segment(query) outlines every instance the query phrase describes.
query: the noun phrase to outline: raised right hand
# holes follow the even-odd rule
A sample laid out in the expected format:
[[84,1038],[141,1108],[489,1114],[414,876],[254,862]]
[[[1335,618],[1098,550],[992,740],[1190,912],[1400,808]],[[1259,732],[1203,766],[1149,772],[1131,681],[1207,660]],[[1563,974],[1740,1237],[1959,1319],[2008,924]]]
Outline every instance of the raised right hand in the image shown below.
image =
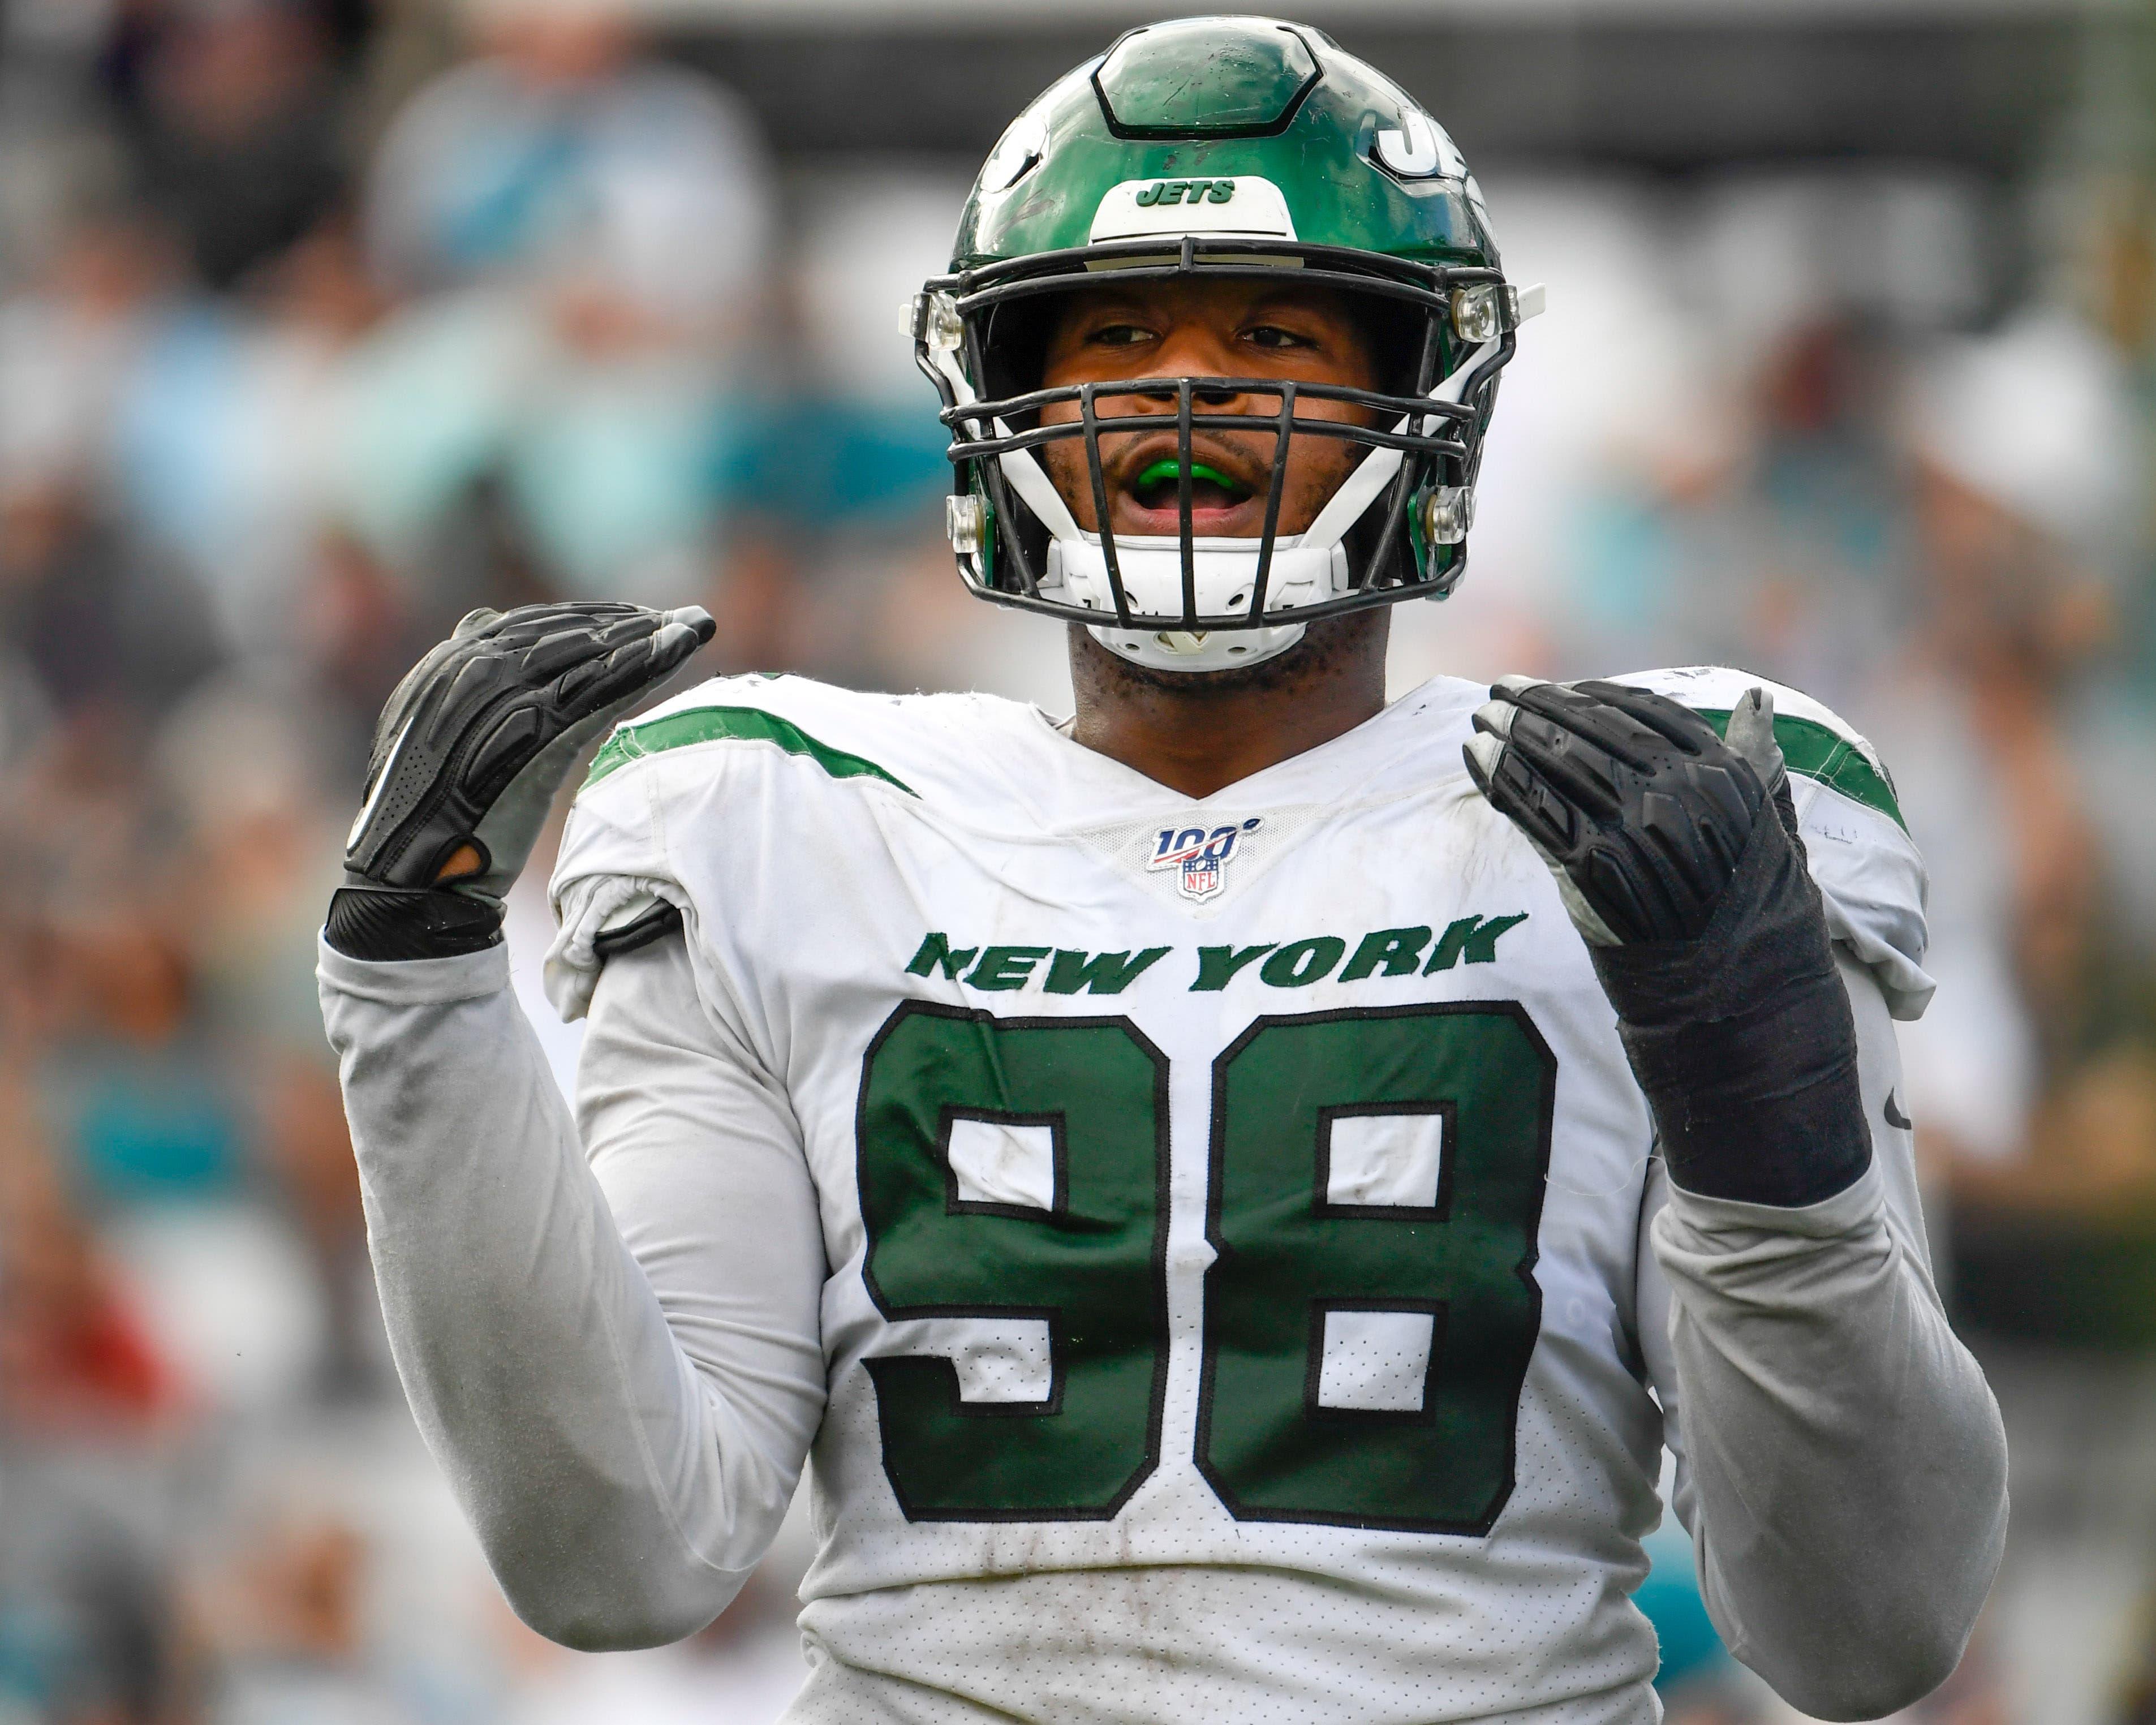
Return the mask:
[[503,897],[531,854],[562,782],[583,747],[716,634],[716,623],[699,607],[666,612],[619,603],[567,603],[472,612],[402,680],[388,701],[377,728],[364,803],[347,839],[345,885],[333,897],[324,934],[332,948],[362,959],[424,959],[476,951],[499,941]]

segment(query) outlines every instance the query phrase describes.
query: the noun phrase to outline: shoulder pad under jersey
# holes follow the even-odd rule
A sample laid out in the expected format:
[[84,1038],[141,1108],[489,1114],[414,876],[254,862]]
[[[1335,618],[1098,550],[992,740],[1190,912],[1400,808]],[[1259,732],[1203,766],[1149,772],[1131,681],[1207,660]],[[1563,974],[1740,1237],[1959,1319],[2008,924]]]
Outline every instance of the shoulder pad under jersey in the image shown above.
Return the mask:
[[1739,669],[1694,665],[1628,673],[1609,680],[1653,691],[1691,707],[1722,731],[1738,698],[1750,687],[1763,687],[1774,700],[1775,736],[1791,777],[1791,788],[1812,875],[1823,896],[1830,932],[1873,972],[1895,1018],[1911,1020],[1921,1015],[1936,987],[1922,966],[1928,940],[1925,916],[1928,880],[1922,857],[1906,826],[1889,771],[1869,741],[1831,710],[1799,691]]

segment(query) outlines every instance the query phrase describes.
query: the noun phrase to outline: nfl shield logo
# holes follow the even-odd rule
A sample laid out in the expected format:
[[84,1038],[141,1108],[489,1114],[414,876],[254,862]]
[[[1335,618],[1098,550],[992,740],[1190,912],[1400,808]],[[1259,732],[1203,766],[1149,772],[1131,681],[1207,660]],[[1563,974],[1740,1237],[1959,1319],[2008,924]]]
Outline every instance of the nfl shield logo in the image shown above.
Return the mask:
[[1156,834],[1156,850],[1146,862],[1148,871],[1176,869],[1178,891],[1185,898],[1200,902],[1219,893],[1224,887],[1227,865],[1242,835],[1260,827],[1260,819],[1252,818],[1236,824],[1220,824],[1209,829],[1201,827],[1161,829]]

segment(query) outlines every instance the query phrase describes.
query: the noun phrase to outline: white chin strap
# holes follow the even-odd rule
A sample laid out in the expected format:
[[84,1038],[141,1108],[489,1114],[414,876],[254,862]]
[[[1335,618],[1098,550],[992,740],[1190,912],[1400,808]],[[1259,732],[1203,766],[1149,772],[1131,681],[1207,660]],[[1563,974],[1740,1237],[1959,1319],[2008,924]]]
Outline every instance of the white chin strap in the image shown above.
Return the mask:
[[[1256,665],[1283,653],[1301,639],[1306,625],[1296,623],[1228,630],[1189,631],[1178,627],[1185,612],[1182,543],[1177,536],[1115,535],[1116,558],[1132,624],[1128,629],[1112,620],[1088,628],[1093,638],[1117,657],[1157,669],[1201,674]],[[1367,454],[1305,531],[1276,536],[1265,596],[1265,612],[1307,607],[1350,592],[1353,583],[1342,543],[1348,533],[1394,480],[1404,458],[1399,449],[1376,449]],[[1065,501],[1029,450],[998,457],[1009,485],[1048,529],[1051,539],[1041,593],[1116,618],[1116,608],[1101,535],[1080,529]],[[1193,595],[1196,614],[1218,616],[1247,608],[1260,558],[1256,539],[1199,536],[1193,541]],[[1502,345],[1496,338],[1482,344],[1430,393],[1431,400],[1457,404],[1468,379]],[[955,354],[946,354],[937,365],[965,404],[978,398],[957,364]],[[1435,433],[1439,421],[1434,414],[1423,421],[1424,435]],[[1404,415],[1391,429],[1402,433],[1412,417]],[[998,418],[995,435],[1013,435]]]

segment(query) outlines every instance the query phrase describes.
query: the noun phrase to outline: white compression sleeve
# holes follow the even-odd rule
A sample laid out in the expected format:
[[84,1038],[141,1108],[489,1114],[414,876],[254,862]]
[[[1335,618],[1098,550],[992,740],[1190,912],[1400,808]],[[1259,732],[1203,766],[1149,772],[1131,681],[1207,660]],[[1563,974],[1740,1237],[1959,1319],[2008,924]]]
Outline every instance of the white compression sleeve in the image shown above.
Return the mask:
[[609,962],[595,998],[579,1081],[583,1142],[510,989],[505,949],[411,963],[366,963],[320,948],[321,993],[358,1158],[377,1278],[397,1366],[415,1414],[519,1615],[552,1638],[588,1649],[649,1645],[692,1633],[726,1606],[777,1532],[821,1413],[824,1384],[818,1333],[824,1249],[813,1190],[785,1098],[702,1004],[678,937]]
[[1868,972],[1836,948],[1856,1022],[1861,1093],[1873,1142],[1873,1165],[1853,1186],[1814,1206],[1787,1210],[1698,1197],[1659,1177],[1640,1256],[1640,1337],[1680,1466],[1676,1509],[1692,1533],[1707,1608],[1732,1651],[1795,1707],[1823,1719],[1872,1718],[1914,1701],[1950,1674],[1985,1597],[2003,1546],[2006,1512],[2004,1430],[1980,1369],[1949,1328],[1929,1272],[1908,1131],[1888,1123],[1899,1064],[1883,996]]

